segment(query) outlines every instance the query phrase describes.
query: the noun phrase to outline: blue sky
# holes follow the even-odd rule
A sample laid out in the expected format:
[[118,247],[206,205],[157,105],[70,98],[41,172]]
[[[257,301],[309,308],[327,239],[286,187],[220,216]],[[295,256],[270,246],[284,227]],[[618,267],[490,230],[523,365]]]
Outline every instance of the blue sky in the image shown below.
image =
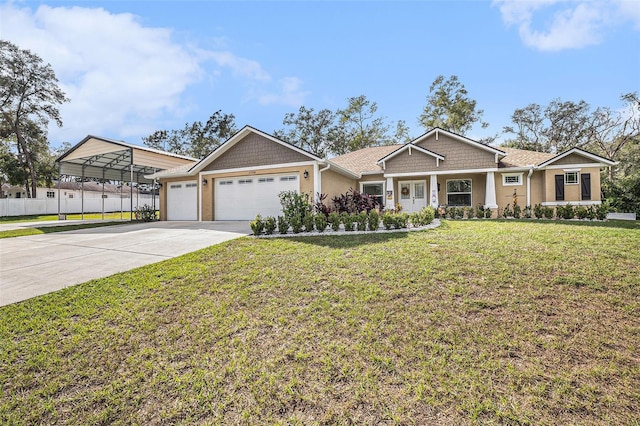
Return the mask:
[[283,116],[303,105],[317,110],[345,108],[347,98],[363,94],[378,104],[378,112],[390,122],[404,119],[415,137],[425,131],[416,122],[425,105],[431,82],[439,75],[457,75],[490,124],[489,129],[474,128],[469,136],[477,138],[497,134],[509,121],[514,110],[534,102],[545,105],[555,98],[574,101],[585,100],[593,106],[621,107],[620,94],[640,90],[640,2],[633,0],[586,1],[539,0],[535,1],[335,1],[224,2],[216,1],[1,1],[0,5],[0,37],[38,54],[52,65],[71,101],[62,107],[63,128],[51,127],[49,133],[53,147],[64,141],[76,143],[89,133],[141,144],[141,139],[155,130],[181,128],[185,122],[204,121],[216,110],[234,114],[238,127],[248,124],[270,133],[282,127]]

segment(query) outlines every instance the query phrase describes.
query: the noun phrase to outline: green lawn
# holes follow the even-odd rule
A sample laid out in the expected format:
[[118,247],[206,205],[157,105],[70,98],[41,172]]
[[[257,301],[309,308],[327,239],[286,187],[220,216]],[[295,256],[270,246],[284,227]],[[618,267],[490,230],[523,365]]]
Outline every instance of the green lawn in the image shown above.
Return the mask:
[[[54,215],[42,215],[20,216],[4,216],[0,217],[0,223],[18,223],[25,222],[48,221],[58,221],[58,214]],[[125,219],[130,219],[130,212],[125,212],[121,213],[118,212],[114,213],[104,213],[104,220]],[[84,213],[84,220],[98,220],[103,219],[102,213]],[[83,219],[82,214],[66,214],[67,220],[79,220]]]
[[0,309],[0,423],[5,424],[475,424],[601,424],[638,425],[640,401],[640,229],[545,222],[486,221],[445,221],[439,229],[420,232],[334,237],[271,239],[242,238],[174,259],[88,283]]
[[79,223],[56,226],[46,226],[22,228],[12,230],[0,231],[0,239],[42,234],[69,231],[82,229],[95,228],[107,226],[120,225],[131,222],[106,222],[90,223]]

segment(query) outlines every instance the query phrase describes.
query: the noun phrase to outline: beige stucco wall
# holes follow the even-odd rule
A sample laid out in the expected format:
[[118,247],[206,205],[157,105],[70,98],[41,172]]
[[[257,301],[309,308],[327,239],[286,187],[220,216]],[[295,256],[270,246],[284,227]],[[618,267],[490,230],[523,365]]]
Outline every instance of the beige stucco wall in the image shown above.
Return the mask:
[[310,157],[284,145],[277,143],[255,133],[251,133],[240,140],[232,147],[210,164],[203,169],[204,171],[225,170],[236,168],[261,166],[300,162],[313,161]]
[[[555,175],[564,175],[565,172],[561,169],[548,169],[544,171],[544,186],[545,192],[544,197],[546,202],[553,203],[555,202]],[[601,194],[600,171],[599,167],[591,167],[587,168],[581,168],[579,173],[589,173],[591,181],[591,198],[590,202],[597,201],[601,201]],[[579,176],[578,180],[579,184],[565,185],[565,203],[580,204],[581,198],[581,181]],[[580,157],[584,162],[584,158]],[[576,163],[568,163],[572,164]]]
[[[159,192],[160,196],[160,204],[159,208],[160,214],[160,220],[167,220],[167,193],[169,184],[176,182],[191,181],[198,181],[198,176],[189,176],[187,177],[165,178],[158,180],[162,185]],[[201,181],[197,183],[201,186]],[[197,191],[199,192],[200,188],[198,187]]]
[[508,204],[513,208],[514,200],[514,190],[516,191],[517,197],[517,204],[523,208],[526,206],[526,177],[529,172],[513,172],[516,173],[522,173],[521,181],[521,185],[503,186],[503,173],[499,172],[495,173],[496,193],[496,202],[500,209],[502,209]]
[[438,139],[435,138],[435,134],[423,141],[417,144],[417,145],[441,155],[445,157],[445,161],[440,161],[440,165],[437,170],[481,169],[498,167],[495,161],[495,155],[479,147],[472,146],[472,145],[455,139],[440,133]]
[[[530,201],[531,209],[537,204],[539,204],[545,201],[545,173],[542,171],[534,171],[531,177],[530,186],[531,194]],[[525,182],[526,183],[527,172],[524,176]]]
[[322,172],[321,183],[321,192],[328,195],[324,203],[329,205],[332,198],[340,194],[347,192],[350,188],[359,189],[356,180],[349,178],[331,170]]

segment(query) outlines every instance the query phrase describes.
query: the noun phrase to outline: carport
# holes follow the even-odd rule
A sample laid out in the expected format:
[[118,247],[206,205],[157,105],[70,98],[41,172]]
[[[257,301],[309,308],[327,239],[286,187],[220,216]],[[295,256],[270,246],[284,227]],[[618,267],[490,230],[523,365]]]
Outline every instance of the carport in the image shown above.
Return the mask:
[[[133,185],[146,184],[152,185],[154,195],[157,182],[153,179],[149,179],[144,176],[164,170],[182,166],[194,164],[197,160],[192,158],[110,139],[89,135],[57,159],[58,169],[58,217],[68,212],[61,212],[61,198],[60,183],[63,176],[81,177],[81,205],[82,215],[84,219],[84,183],[87,178],[100,179],[103,184],[102,213],[104,217],[104,182],[109,181],[120,181],[121,201],[121,212],[122,206],[123,185],[127,182],[129,186],[130,218],[133,219]],[[153,208],[155,209],[155,194],[153,200]]]

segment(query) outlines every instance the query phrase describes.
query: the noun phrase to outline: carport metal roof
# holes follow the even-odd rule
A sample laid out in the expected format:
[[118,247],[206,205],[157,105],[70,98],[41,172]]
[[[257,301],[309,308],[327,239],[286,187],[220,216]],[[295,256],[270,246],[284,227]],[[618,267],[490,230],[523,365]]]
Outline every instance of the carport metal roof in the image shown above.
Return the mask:
[[145,175],[187,164],[194,164],[198,160],[188,157],[130,144],[125,142],[89,135],[56,160],[59,167],[59,174],[63,175],[95,178],[119,181],[128,181],[140,183],[153,183],[153,179],[145,178]]

